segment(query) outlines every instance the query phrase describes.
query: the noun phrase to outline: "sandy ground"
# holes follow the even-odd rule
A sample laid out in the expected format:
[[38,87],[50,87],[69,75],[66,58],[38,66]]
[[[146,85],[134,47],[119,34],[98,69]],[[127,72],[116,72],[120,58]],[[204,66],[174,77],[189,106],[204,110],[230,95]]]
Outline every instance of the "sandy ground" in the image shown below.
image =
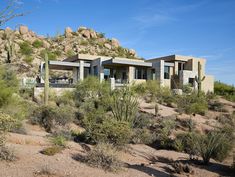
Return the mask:
[[[42,129],[40,127],[31,125],[26,122],[25,127],[27,134],[25,135],[14,133],[10,133],[7,139],[7,146],[12,149],[13,149],[17,157],[17,161],[10,162],[0,161],[0,177],[78,177],[142,177],[153,176],[157,177],[178,176],[205,177],[234,176],[228,173],[232,159],[232,155],[222,163],[219,163],[212,160],[212,162],[209,166],[197,165],[188,161],[188,154],[180,153],[174,151],[162,150],[157,150],[146,145],[128,145],[128,150],[126,151],[119,152],[119,157],[125,165],[122,170],[116,173],[106,172],[101,169],[93,168],[81,162],[74,159],[74,156],[79,155],[84,155],[85,151],[80,144],[73,142],[68,142],[67,148],[60,153],[53,156],[47,156],[40,153],[44,148],[50,146],[50,142],[48,139],[48,134]],[[175,174],[172,165],[175,160],[185,163],[189,163],[195,173],[192,174]],[[214,122],[213,116],[201,116],[197,115],[192,119],[197,122],[197,126],[209,129]],[[165,106],[159,105],[160,110],[159,113],[162,116],[166,116],[177,115],[180,120],[181,119],[189,118],[187,115],[179,115],[171,108]],[[154,114],[154,105],[142,101],[141,104],[141,110]],[[50,172],[50,175],[42,174],[43,171]],[[226,104],[231,107],[232,103],[226,102]]]

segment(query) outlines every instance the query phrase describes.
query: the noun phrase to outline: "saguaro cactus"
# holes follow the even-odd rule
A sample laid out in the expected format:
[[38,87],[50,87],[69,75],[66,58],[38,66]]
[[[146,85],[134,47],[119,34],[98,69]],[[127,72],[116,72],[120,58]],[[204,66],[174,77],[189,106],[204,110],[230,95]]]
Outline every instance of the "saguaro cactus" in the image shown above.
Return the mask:
[[201,64],[202,63],[198,62],[198,76],[195,77],[195,81],[197,82],[198,89],[198,93],[202,92],[201,91],[201,87],[202,83],[205,79],[205,76],[202,77],[201,73],[202,75],[201,70]]
[[49,66],[48,55],[49,54],[45,53],[45,76],[44,80],[45,78],[44,82],[45,80],[44,85],[44,104],[47,105],[48,105],[49,90]]

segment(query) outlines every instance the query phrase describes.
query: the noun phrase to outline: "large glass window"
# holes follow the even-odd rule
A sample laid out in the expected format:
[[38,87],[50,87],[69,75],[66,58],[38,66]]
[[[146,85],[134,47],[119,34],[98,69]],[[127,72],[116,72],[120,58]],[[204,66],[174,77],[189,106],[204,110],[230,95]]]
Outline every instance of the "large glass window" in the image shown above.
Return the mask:
[[170,79],[170,66],[164,66],[164,79]]
[[144,68],[140,68],[136,67],[135,70],[135,79],[147,79],[147,70]]
[[98,67],[96,66],[93,67],[94,73],[95,74],[93,75],[98,76]]

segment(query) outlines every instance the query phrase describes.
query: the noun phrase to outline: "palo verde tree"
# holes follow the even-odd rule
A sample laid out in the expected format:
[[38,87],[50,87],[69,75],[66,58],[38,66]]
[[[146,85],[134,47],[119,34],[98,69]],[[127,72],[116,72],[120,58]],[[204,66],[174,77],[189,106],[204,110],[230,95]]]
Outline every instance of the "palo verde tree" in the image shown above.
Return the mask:
[[[7,22],[16,17],[19,17],[24,15],[24,13],[18,13],[17,11],[19,8],[21,4],[20,1],[16,0],[6,0],[5,2],[3,1],[0,3],[3,8],[0,8],[0,26],[4,25]],[[2,5],[3,3],[3,7]]]

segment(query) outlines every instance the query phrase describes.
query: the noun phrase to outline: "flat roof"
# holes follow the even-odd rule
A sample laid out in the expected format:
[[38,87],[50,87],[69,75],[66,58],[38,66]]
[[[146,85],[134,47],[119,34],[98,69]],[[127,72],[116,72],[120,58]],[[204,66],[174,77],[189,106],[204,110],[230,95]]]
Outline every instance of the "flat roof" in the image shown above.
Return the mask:
[[134,61],[130,59],[131,60],[126,60],[118,58],[119,59],[114,58],[112,59],[103,61],[102,64],[103,65],[124,65],[139,66],[148,67],[152,67],[152,63],[145,62],[141,61],[137,62],[139,61]]
[[191,56],[186,56],[173,54],[173,55],[164,56],[151,59],[145,60],[149,62],[157,60],[173,61],[175,60],[180,61],[187,61],[191,59],[204,60],[205,60],[204,58],[200,58]]
[[[61,70],[71,70],[75,67],[79,67],[80,65],[80,63],[73,62],[57,61],[50,60],[49,63],[49,67],[50,69]],[[84,63],[84,67],[90,67],[90,64],[88,63]]]

